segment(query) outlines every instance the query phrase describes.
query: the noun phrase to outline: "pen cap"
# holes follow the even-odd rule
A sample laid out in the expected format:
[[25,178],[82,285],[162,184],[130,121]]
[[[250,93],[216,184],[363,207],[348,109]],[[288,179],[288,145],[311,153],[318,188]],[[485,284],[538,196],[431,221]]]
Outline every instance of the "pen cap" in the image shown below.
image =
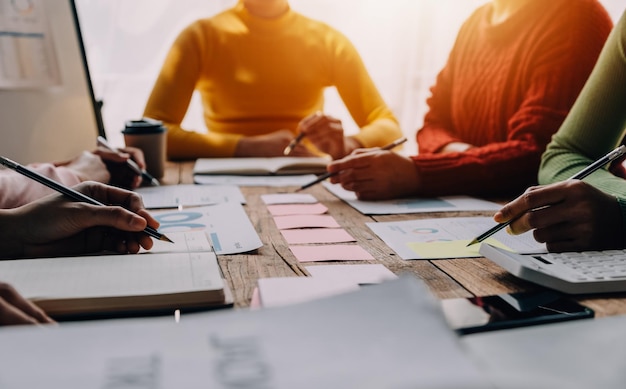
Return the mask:
[[143,118],[138,120],[129,120],[125,122],[125,126],[122,131],[126,146],[138,148],[143,152],[146,163],[146,171],[156,178],[160,178],[164,175],[166,156],[166,128],[161,121],[148,118]]

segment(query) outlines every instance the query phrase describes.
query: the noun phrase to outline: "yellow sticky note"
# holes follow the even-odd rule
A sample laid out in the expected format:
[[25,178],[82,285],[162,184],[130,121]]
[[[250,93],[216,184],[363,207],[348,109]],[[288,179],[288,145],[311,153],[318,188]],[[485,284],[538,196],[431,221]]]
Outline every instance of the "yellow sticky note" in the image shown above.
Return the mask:
[[[483,256],[479,252],[480,243],[467,247],[467,246],[471,240],[454,240],[452,241],[413,242],[406,243],[409,248],[423,259],[439,259],[454,258],[477,257]],[[483,242],[511,251],[512,250],[500,242],[492,238],[488,238]]]

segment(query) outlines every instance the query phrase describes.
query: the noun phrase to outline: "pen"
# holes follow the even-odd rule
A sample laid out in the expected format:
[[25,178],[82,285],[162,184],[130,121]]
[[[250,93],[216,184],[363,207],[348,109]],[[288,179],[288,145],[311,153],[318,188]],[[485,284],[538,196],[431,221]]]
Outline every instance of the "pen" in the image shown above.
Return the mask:
[[[100,206],[104,206],[106,205],[90,197],[71,188],[65,186],[28,168],[7,158],[0,156],[0,165],[3,165],[25,176],[65,195],[73,200]],[[148,226],[142,231],[150,236],[157,239],[173,243],[169,238],[155,230],[154,228]]]
[[[570,178],[581,180],[602,167],[626,154],[626,146],[620,146],[588,166]],[[504,228],[511,224],[511,223],[518,218],[513,218],[508,221],[503,223],[500,223],[473,239],[466,247],[468,247],[476,243],[481,242]]]
[[[129,168],[136,174],[141,176],[144,180],[148,182],[153,186],[159,186],[160,184],[158,180],[151,175],[146,171],[141,169],[136,162],[129,158],[126,162]],[[98,136],[97,140],[97,144],[113,152],[117,153],[120,151],[110,145],[102,136]]]
[[[323,181],[328,178],[333,176],[339,174],[339,171],[335,172],[328,172],[323,174],[319,176],[314,180],[302,186],[295,191],[297,192],[306,189],[314,185]],[[380,150],[389,150],[394,148],[402,144],[407,141],[407,137],[403,137],[396,140],[391,143],[384,146],[379,149],[372,151],[372,152]]]

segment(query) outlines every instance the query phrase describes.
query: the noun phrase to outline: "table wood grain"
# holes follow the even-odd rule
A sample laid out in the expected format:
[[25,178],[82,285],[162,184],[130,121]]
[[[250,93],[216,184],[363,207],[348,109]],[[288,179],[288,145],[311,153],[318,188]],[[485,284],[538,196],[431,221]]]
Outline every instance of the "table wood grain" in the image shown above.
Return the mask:
[[[381,263],[397,274],[409,273],[423,280],[435,296],[441,299],[460,298],[537,290],[536,286],[513,276],[497,265],[484,258],[464,258],[444,260],[423,260],[403,261],[364,224],[373,221],[394,221],[441,217],[492,216],[484,212],[466,212],[365,216],[324,189],[322,185],[317,185],[305,190],[328,208],[328,213],[357,240],[357,244],[369,252],[376,260],[363,263]],[[261,248],[253,252],[235,255],[219,255],[218,260],[227,281],[233,293],[236,307],[247,307],[258,279],[268,277],[285,277],[308,276],[307,267],[317,265],[312,263],[305,266],[296,260],[261,199],[262,194],[294,191],[297,187],[240,187],[247,203],[244,207],[263,244]],[[597,317],[626,314],[626,294],[575,297],[580,302],[594,310]],[[174,162],[170,161],[166,165],[165,176],[160,180],[166,185],[193,183],[193,161]]]

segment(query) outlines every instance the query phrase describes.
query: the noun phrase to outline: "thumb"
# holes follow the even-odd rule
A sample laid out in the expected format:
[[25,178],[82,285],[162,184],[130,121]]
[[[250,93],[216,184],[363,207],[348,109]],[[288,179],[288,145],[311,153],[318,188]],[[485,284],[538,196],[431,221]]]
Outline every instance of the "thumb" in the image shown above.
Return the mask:
[[91,211],[84,214],[86,217],[82,221],[85,228],[100,226],[112,227],[113,228],[124,231],[134,232],[143,230],[147,225],[146,219],[139,215],[119,206],[95,206],[89,205]]

